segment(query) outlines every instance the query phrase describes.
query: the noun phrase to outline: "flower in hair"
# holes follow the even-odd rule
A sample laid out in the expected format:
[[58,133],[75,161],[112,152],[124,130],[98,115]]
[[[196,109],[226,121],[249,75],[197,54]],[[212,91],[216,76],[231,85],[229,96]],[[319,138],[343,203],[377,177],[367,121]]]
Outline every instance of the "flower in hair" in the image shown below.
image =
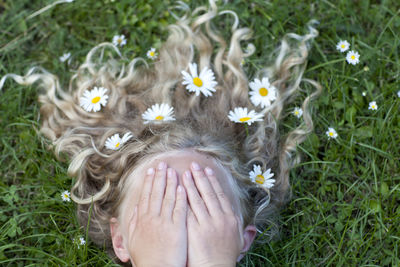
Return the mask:
[[59,60],[62,62],[64,62],[70,58],[71,54],[69,51],[68,53],[64,53],[60,58],[59,56]]
[[118,133],[106,139],[105,146],[105,147],[111,150],[117,150],[122,147],[124,143],[125,143],[130,139],[132,138],[132,134],[130,133],[126,133],[121,139]]
[[339,136],[338,135],[335,129],[331,127],[330,127],[326,133],[326,134],[328,137],[328,139],[332,139],[331,138],[335,139]]
[[369,108],[367,109],[373,110],[377,110],[378,108],[378,104],[377,106],[376,101],[373,101],[369,103]]
[[298,118],[300,118],[302,116],[303,112],[303,110],[301,108],[297,107],[295,107],[292,113],[294,115]]
[[352,50],[348,52],[346,56],[346,60],[348,63],[349,64],[355,65],[359,63],[359,58],[360,56],[358,52]]
[[185,71],[181,71],[184,80],[181,84],[186,85],[186,89],[190,92],[195,92],[196,96],[200,96],[200,92],[207,97],[213,95],[211,94],[217,90],[214,87],[218,84],[216,83],[213,71],[207,67],[204,67],[198,76],[197,65],[196,63],[189,63],[190,74]]
[[122,47],[122,46],[126,45],[127,40],[126,39],[124,35],[123,34],[121,35],[115,35],[113,38],[112,42],[115,46],[119,46],[118,45]]
[[151,122],[155,122],[172,121],[176,119],[173,116],[173,107],[171,107],[167,104],[165,103],[160,104],[155,104],[150,108],[147,109],[142,115],[143,121],[144,119],[144,124],[147,124]]
[[65,191],[61,193],[61,197],[64,202],[70,202],[71,200],[70,196],[70,192],[66,190],[67,191]]
[[342,41],[341,39],[336,46],[336,49],[340,51],[340,52],[344,52],[348,50],[350,46],[350,45],[347,40]]
[[246,123],[249,125],[256,121],[262,121],[263,114],[258,113],[253,110],[252,109],[249,113],[247,110],[247,108],[238,107],[233,110],[229,111],[228,118],[232,121],[238,123]]
[[104,106],[107,104],[108,95],[104,94],[106,93],[108,89],[101,87],[94,87],[92,91],[86,90],[83,95],[80,99],[80,106],[87,111],[90,112],[93,110],[93,112],[97,112],[101,109],[101,105]]
[[157,58],[156,49],[152,47],[149,51],[148,49],[146,56],[147,54],[147,57],[153,60]]
[[257,77],[254,81],[249,83],[249,85],[251,89],[250,93],[249,93],[251,97],[250,98],[251,102],[256,106],[260,105],[262,109],[263,108],[270,106],[272,102],[276,99],[276,88],[270,84],[269,79],[265,77],[260,81]]
[[261,166],[257,165],[253,165],[253,171],[250,171],[249,174],[251,181],[258,184],[265,188],[269,189],[273,187],[275,182],[275,179],[271,179],[274,175],[274,173],[271,173],[271,169],[266,170],[263,174],[263,171],[262,173]]

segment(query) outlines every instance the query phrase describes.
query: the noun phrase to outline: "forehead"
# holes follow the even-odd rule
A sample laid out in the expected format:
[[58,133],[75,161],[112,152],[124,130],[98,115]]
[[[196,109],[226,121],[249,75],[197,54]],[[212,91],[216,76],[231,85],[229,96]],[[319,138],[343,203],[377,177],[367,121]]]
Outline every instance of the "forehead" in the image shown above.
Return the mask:
[[[177,173],[179,179],[178,183],[182,185],[182,176],[185,171],[190,169],[190,164],[193,162],[197,162],[203,169],[207,166],[211,168],[216,172],[217,178],[219,178],[220,182],[222,177],[230,176],[230,174],[216,159],[209,155],[191,150],[182,150],[180,151],[172,151],[158,154],[154,156],[147,157],[141,161],[139,163],[133,171],[128,175],[126,185],[135,187],[139,187],[142,183],[141,177],[145,178],[144,177],[145,173],[148,168],[157,168],[157,165],[161,162],[167,163],[168,167],[174,169]],[[221,180],[227,180],[226,178]]]
[[216,171],[219,171],[222,176],[222,174],[226,175],[225,170],[214,158],[209,155],[201,153],[196,152],[191,150],[185,150],[181,151],[173,151],[160,154],[152,158],[147,163],[141,165],[148,165],[151,167],[156,167],[159,162],[163,161],[167,163],[168,167],[172,168],[176,170],[178,174],[178,176],[182,176],[183,172],[190,169],[190,164],[193,162],[197,162],[203,169],[208,166]]

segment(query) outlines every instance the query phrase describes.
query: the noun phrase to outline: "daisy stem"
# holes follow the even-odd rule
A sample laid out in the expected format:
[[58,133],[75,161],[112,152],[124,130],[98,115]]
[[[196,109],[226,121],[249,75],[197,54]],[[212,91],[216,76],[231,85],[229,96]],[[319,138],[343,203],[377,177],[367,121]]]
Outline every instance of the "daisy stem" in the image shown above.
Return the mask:
[[244,125],[246,132],[246,136],[249,136],[248,127],[247,123],[244,123]]

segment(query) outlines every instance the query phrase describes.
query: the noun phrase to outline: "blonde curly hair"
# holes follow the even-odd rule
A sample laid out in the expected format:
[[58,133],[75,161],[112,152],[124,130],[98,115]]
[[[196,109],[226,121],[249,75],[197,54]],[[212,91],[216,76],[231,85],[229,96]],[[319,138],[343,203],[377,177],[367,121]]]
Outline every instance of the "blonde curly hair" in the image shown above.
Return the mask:
[[[274,54],[275,60],[271,65],[260,70],[256,77],[267,77],[278,90],[276,102],[262,111],[264,115],[263,120],[250,126],[246,135],[242,124],[235,124],[228,119],[227,113],[236,107],[257,108],[249,101],[248,78],[240,63],[253,53],[254,49],[243,51],[239,42],[250,39],[251,31],[247,28],[239,28],[237,15],[231,11],[219,11],[214,0],[210,0],[210,8],[201,7],[178,19],[176,23],[169,26],[169,37],[160,49],[158,58],[151,67],[142,59],[136,58],[126,66],[113,56],[104,59],[110,49],[121,58],[118,48],[108,43],[100,44],[92,49],[70,81],[68,90],[63,90],[56,76],[40,68],[31,69],[25,76],[10,74],[2,79],[0,87],[9,76],[20,84],[31,85],[37,82],[44,89],[39,95],[42,125],[41,132],[54,144],[56,156],[60,159],[67,157],[70,162],[68,173],[75,178],[70,197],[78,204],[78,216],[83,226],[89,224],[89,236],[93,242],[108,249],[113,256],[109,222],[111,217],[118,217],[119,206],[126,194],[123,189],[128,175],[143,160],[160,153],[190,148],[197,152],[210,155],[234,176],[234,191],[240,202],[243,225],[254,224],[261,233],[274,227],[273,216],[289,197],[289,171],[299,160],[298,155],[292,156],[298,146],[313,129],[312,119],[307,107],[311,99],[322,90],[316,82],[303,78],[310,42],[318,33],[311,25],[306,35],[287,34]],[[217,82],[216,91],[211,97],[197,96],[188,92],[182,84],[182,70],[186,70],[190,62],[197,62],[200,69],[207,67],[213,69]],[[283,137],[278,130],[285,105],[294,100],[302,82],[310,83],[317,89],[305,99],[302,105],[304,123]],[[84,91],[98,85],[108,89],[108,104],[99,112],[87,112],[79,106],[79,100]],[[156,103],[167,103],[174,107],[176,121],[160,124],[144,124],[141,115],[149,107]],[[268,192],[249,180],[248,174],[254,164],[261,165],[263,169],[271,168],[275,174],[276,183]],[[225,14],[233,15],[235,19],[230,40],[226,41],[217,31],[212,19]],[[117,133],[121,134],[131,132],[133,136],[119,151],[105,150],[106,139]]]

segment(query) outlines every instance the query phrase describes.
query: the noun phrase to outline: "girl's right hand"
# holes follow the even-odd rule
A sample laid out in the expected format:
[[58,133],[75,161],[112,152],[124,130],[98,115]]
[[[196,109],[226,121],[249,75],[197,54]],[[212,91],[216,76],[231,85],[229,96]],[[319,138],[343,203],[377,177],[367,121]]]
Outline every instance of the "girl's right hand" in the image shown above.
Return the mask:
[[185,191],[182,186],[177,186],[178,180],[176,171],[167,167],[167,163],[161,162],[155,172],[151,168],[147,173],[143,186],[140,201],[135,211],[128,229],[129,235],[129,250],[134,266],[140,267],[171,266],[186,266],[187,256],[187,229],[186,225],[187,209],[187,200]]
[[227,196],[223,191],[213,171],[207,167],[204,172],[197,163],[192,163],[191,168],[191,172],[187,171],[184,173],[183,182],[186,189],[190,207],[187,219],[188,235],[188,266],[192,267],[203,266],[201,267],[218,266],[236,266],[236,261],[244,244],[243,235],[243,228],[239,219],[232,210],[232,206]]

